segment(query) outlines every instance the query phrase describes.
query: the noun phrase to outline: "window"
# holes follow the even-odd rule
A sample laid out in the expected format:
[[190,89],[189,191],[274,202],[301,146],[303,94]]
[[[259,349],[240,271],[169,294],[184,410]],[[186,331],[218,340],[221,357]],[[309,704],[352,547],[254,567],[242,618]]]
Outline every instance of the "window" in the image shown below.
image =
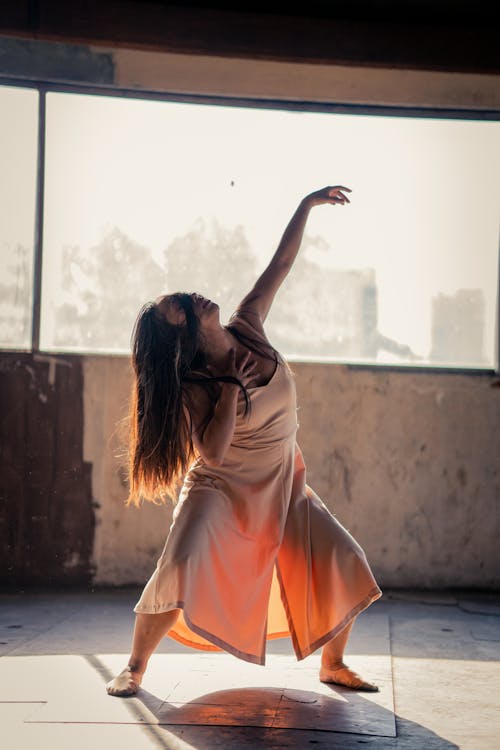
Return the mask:
[[38,91],[0,86],[0,162],[2,166],[0,173],[0,347],[23,349],[31,346],[32,277],[37,163]]
[[327,184],[343,184],[352,189],[350,206],[322,206],[312,211],[297,262],[279,293],[266,325],[270,341],[291,359],[491,369],[495,367],[500,193],[500,121],[297,111],[110,97],[54,92],[47,93],[41,334],[41,347],[48,350],[127,352],[135,316],[144,302],[168,291],[198,291],[220,302],[222,319],[226,319],[273,254],[288,219],[304,194]]

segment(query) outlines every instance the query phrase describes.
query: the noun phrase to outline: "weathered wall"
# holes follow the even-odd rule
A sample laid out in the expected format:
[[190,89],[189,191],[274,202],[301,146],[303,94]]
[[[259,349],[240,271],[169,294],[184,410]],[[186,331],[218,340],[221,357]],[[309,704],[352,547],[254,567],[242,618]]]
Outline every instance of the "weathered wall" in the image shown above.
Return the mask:
[[[500,526],[500,390],[491,388],[492,376],[348,368],[344,366],[294,363],[299,404],[299,440],[307,461],[309,482],[332,510],[364,547],[380,583],[387,586],[464,586],[494,588],[500,587],[500,550],[497,539]],[[2,584],[72,584],[93,581],[104,584],[144,583],[153,569],[167,535],[172,508],[147,505],[140,509],[124,507],[127,494],[125,467],[126,419],[131,377],[128,358],[107,356],[43,357],[4,353],[0,358],[1,412],[0,489],[0,567]]]
[[491,388],[491,377],[481,376],[356,370],[335,366],[303,365],[296,367],[299,397],[303,407],[300,412],[300,437],[308,464],[310,480],[342,522],[363,545],[383,584],[393,586],[498,586],[500,582],[500,557],[497,540],[500,523],[500,391]]
[[153,571],[155,561],[161,552],[171,518],[171,508],[149,504],[140,509],[124,506],[127,497],[126,468],[127,428],[127,412],[132,380],[129,359],[121,357],[83,357],[84,383],[84,459],[93,465],[92,485],[96,517],[96,527],[93,554],[97,583],[116,584],[145,581]]
[[81,358],[73,356],[55,357],[3,352],[0,356],[0,585],[37,585],[84,584],[90,582],[94,529],[91,482],[91,465],[83,460],[83,383]]
[[[461,587],[500,587],[500,552],[497,539],[500,526],[500,390],[491,388],[491,376],[378,371],[341,366],[297,363],[293,365],[299,400],[299,441],[306,458],[309,483],[365,549],[381,585],[392,586]],[[131,380],[127,360],[108,357],[86,357],[84,361],[85,460],[93,464],[93,495],[98,504],[94,559],[97,583],[146,582],[162,549],[171,516],[170,508],[144,507],[140,510],[124,507],[123,463],[115,458],[124,444],[122,426]]]

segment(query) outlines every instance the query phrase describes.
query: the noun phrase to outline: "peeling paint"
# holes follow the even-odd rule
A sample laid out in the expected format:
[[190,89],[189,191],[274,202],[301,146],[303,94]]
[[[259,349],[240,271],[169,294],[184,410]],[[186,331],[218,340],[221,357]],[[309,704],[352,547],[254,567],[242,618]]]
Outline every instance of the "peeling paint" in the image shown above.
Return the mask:
[[443,391],[441,390],[440,390],[436,392],[435,397],[435,401],[438,407],[441,407],[445,395]]
[[1,40],[0,53],[0,68],[3,75],[26,78],[31,80],[77,82],[100,84],[113,84],[115,75],[113,57],[110,52],[85,45],[50,41],[25,39],[3,36]]
[[65,363],[71,366],[58,368],[57,357],[45,358],[28,354],[20,355],[4,352],[0,354],[0,500],[0,582],[4,585],[46,585],[67,583],[86,584],[91,574],[90,557],[94,532],[90,485],[90,467],[82,460],[83,420],[81,359],[76,358]]
[[48,383],[53,388],[55,384],[56,374],[56,366],[72,367],[71,361],[66,360],[59,356],[53,355],[45,355],[34,353],[33,358],[34,362],[46,363],[49,365],[48,374]]

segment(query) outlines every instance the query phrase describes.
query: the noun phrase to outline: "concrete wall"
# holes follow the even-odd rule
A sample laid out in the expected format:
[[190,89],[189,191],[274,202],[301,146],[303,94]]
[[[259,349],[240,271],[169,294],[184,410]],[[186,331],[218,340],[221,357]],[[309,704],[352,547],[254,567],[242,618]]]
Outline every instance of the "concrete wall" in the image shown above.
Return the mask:
[[96,583],[113,584],[144,582],[152,572],[166,537],[171,518],[171,507],[148,504],[139,509],[132,507],[126,508],[124,504],[127,497],[126,471],[127,427],[127,412],[132,380],[129,361],[124,357],[83,357],[84,383],[84,434],[83,449],[85,460],[92,464],[92,489],[95,506],[96,527],[93,552],[93,563]]
[[[494,378],[487,376],[377,371],[330,365],[295,363],[294,367],[299,401],[299,440],[308,466],[308,482],[364,548],[382,586],[465,587],[500,587],[500,552],[498,542],[500,523],[500,390],[490,388]],[[123,462],[116,458],[124,444],[123,420],[130,387],[130,367],[125,359],[106,357],[84,357],[85,461],[92,464],[92,486],[96,509],[96,532],[93,561],[97,583],[143,583],[152,571],[163,545],[172,514],[169,507],[124,508]]]
[[[467,587],[500,588],[500,550],[497,539],[500,526],[500,392],[492,376],[364,369],[334,365],[294,363],[299,405],[299,440],[307,462],[309,483],[362,545],[382,586]],[[105,356],[70,357],[58,355],[46,358],[8,353],[0,355],[1,419],[0,483],[1,583],[7,585],[98,583],[103,584],[145,583],[163,546],[171,519],[170,506],[145,505],[140,509],[126,507],[126,419],[131,381],[129,358]]]

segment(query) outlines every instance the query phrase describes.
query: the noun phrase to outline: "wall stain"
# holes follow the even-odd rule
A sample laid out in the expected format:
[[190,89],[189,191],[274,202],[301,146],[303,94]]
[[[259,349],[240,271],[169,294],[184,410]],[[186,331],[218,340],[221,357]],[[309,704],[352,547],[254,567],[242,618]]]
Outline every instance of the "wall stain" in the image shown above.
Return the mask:
[[338,449],[333,450],[333,459],[336,464],[340,467],[345,497],[350,502],[352,502],[351,487],[351,480],[349,468],[345,459]]
[[466,471],[464,467],[460,467],[457,471],[457,478],[459,483],[462,488],[465,488],[467,485],[467,475]]

